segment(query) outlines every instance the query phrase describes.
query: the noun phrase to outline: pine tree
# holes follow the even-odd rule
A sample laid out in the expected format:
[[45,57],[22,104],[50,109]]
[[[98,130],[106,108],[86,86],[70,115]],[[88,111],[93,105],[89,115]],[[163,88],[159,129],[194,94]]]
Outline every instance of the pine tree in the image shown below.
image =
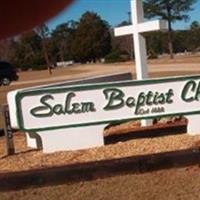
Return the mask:
[[164,20],[167,20],[168,24],[168,43],[170,55],[171,58],[174,58],[173,51],[173,34],[172,23],[179,20],[187,20],[189,19],[189,15],[188,17],[187,13],[192,10],[192,5],[197,1],[195,0],[146,0],[144,1],[145,9],[145,13],[147,18],[152,18],[157,16]]
[[111,37],[108,23],[106,21],[102,20],[100,16],[99,16],[95,13],[91,12],[87,12],[82,15],[75,34],[75,38],[72,45],[74,56],[77,61],[84,62],[91,61],[96,62],[96,60],[102,58],[110,52],[111,48]]

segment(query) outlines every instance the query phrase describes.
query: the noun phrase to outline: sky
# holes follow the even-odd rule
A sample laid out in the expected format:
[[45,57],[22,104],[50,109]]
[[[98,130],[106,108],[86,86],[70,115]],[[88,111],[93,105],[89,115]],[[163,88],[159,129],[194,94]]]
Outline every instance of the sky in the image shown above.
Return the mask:
[[[67,21],[72,20],[78,21],[83,13],[87,11],[92,11],[98,13],[98,15],[100,15],[102,19],[106,20],[111,26],[115,26],[125,20],[128,20],[128,13],[130,10],[130,0],[76,0],[70,7],[62,11],[59,15],[47,22],[48,27],[49,26],[50,30],[54,29],[56,26]],[[191,22],[195,20],[200,22],[200,0],[197,0],[197,3],[193,5],[193,11],[189,12],[190,20],[187,22],[180,21],[173,24],[173,28],[176,29],[186,29],[190,27]]]

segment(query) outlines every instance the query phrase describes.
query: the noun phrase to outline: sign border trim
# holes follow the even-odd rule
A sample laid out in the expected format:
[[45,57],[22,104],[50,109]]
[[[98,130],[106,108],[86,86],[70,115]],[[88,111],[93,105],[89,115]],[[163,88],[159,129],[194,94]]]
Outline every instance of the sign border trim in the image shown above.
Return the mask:
[[64,87],[46,88],[39,89],[26,91],[19,91],[16,95],[16,105],[17,122],[20,130],[28,132],[44,131],[60,129],[67,128],[74,128],[88,126],[100,125],[105,124],[121,122],[125,122],[131,120],[153,119],[159,117],[167,117],[179,115],[187,115],[200,114],[200,109],[199,111],[185,112],[179,112],[171,114],[160,114],[152,116],[146,117],[145,116],[129,118],[125,119],[114,120],[100,121],[87,123],[83,123],[71,125],[58,126],[52,127],[36,128],[32,129],[28,129],[24,127],[24,121],[22,115],[21,106],[21,102],[22,98],[26,96],[30,96],[34,93],[35,95],[39,95],[46,92],[49,94],[62,93],[63,91],[67,92],[68,91],[83,91],[88,89],[93,90],[102,88],[115,87],[121,87],[134,86],[156,84],[171,82],[177,82],[179,81],[200,79],[200,75],[193,75],[191,76],[179,76],[167,78],[152,79],[140,80],[127,81],[113,82],[104,83],[90,84],[76,85]]

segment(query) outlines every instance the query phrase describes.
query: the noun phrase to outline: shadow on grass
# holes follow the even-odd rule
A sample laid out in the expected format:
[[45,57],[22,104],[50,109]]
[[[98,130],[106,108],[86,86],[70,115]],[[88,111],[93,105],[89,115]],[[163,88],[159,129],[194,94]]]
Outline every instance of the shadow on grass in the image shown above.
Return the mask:
[[[200,162],[200,147],[194,147],[194,148],[183,150],[164,153],[153,154],[147,155],[135,156],[124,158],[98,161],[94,162],[84,163],[56,167],[11,173],[0,174],[0,191],[18,190],[32,187],[36,187],[51,186],[82,181],[86,181],[98,179],[102,179],[115,176],[129,174],[140,173],[144,173],[158,170],[174,168],[179,168],[199,164]],[[187,123],[180,123],[175,125],[169,124],[167,128],[162,126],[159,128],[148,128],[148,131],[146,130],[135,131],[128,133],[120,135],[113,135],[105,137],[105,143],[108,144],[115,143],[119,141],[124,141],[132,139],[158,137],[170,135],[181,134],[186,133]],[[29,151],[35,151],[34,149]]]
[[69,183],[69,184],[82,181],[89,181],[97,179],[102,179],[120,175],[135,174],[150,172],[158,170],[168,169],[173,168],[180,168],[193,165],[200,164],[200,147],[194,147],[194,148],[183,150],[164,153],[153,154],[149,155],[138,156],[109,160],[105,160],[94,162],[76,164],[44,169],[33,170],[21,172],[13,173],[0,174],[0,191],[20,190],[32,187],[36,187],[51,186]]
[[159,127],[153,126],[147,129],[139,128],[137,131],[137,129],[124,134],[110,135],[105,137],[104,140],[106,145],[113,144],[120,142],[123,142],[134,139],[153,138],[166,136],[175,135],[185,134],[187,131],[187,122],[179,123],[175,123],[177,124],[170,123],[172,124],[167,124],[164,126]]
[[3,137],[5,135],[4,130],[5,129],[0,129],[0,137]]
[[166,136],[175,135],[185,134],[187,131],[187,124],[180,124],[180,125],[172,127],[172,126],[165,127],[157,129],[153,128],[148,130],[149,131],[145,130],[133,131],[128,133],[115,135],[106,136],[104,140],[106,145],[113,144],[120,142],[124,142],[129,140],[147,138],[153,138]]

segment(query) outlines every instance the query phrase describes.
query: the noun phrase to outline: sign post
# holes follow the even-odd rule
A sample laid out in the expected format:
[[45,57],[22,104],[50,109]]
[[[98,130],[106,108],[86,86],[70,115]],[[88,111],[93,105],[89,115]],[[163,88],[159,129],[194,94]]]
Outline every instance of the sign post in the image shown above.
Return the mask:
[[[147,56],[146,43],[145,38],[142,34],[146,32],[149,32],[161,30],[165,30],[167,29],[167,25],[166,21],[160,20],[145,22],[144,17],[143,5],[142,0],[131,0],[132,25],[127,26],[115,28],[115,36],[120,36],[131,35],[132,33],[134,40],[134,50],[135,54],[136,70],[137,79],[140,80],[147,79],[148,77]],[[142,124],[143,126],[147,126],[152,124],[152,120],[142,120]]]
[[13,135],[10,119],[10,117],[8,105],[3,105],[2,108],[4,120],[4,130],[5,134],[6,146],[6,154],[9,155],[13,155],[15,152],[13,139]]

